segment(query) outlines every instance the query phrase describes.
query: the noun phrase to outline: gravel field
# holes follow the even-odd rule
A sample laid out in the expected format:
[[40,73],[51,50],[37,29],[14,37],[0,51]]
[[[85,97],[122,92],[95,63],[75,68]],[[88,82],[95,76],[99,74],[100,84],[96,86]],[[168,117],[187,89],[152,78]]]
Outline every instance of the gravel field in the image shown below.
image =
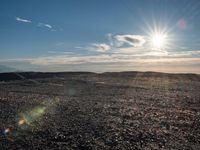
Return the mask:
[[43,150],[59,149],[63,150],[78,149],[88,150],[92,149],[103,150],[110,149],[114,150],[121,149],[127,150],[131,149],[136,150],[200,150],[200,75],[190,74],[171,74],[148,72],[136,72],[104,73],[100,74],[90,73],[30,73],[16,73],[0,74],[0,149],[5,150],[15,149],[24,150],[34,149]]

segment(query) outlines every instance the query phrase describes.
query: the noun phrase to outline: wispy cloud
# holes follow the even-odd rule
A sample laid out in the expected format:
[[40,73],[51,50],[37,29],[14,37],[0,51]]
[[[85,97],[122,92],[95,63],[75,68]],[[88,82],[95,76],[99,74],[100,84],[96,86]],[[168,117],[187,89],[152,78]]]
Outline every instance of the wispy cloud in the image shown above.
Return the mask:
[[111,33],[107,33],[109,34],[106,34],[106,36],[108,40],[110,45],[113,46],[114,46],[113,42],[113,38]]
[[16,19],[16,21],[27,23],[31,23],[31,20],[23,19],[19,17],[14,18]]
[[38,27],[47,28],[51,29],[51,31],[56,31],[53,27],[52,25],[46,23],[38,22],[40,23],[34,22],[33,22],[30,20],[19,17],[15,17],[15,20],[19,22],[28,23],[30,23],[34,25],[34,24],[38,26]]
[[102,43],[99,44],[95,43],[93,44],[92,45],[91,50],[93,50],[99,52],[106,52],[110,50],[111,48],[108,44]]
[[84,49],[85,47],[80,46],[76,46],[73,48],[80,49]]
[[131,49],[130,53],[132,51],[135,50],[145,50],[142,48],[144,48],[143,46],[146,41],[145,37],[141,35],[112,35],[111,33],[107,33],[109,34],[106,34],[107,41],[104,43],[93,43],[86,46],[79,46],[73,47],[77,49],[87,50],[91,51],[104,53],[106,52],[115,53],[117,50],[118,52],[120,51],[124,48],[131,48]]
[[160,53],[158,54],[152,54],[151,52],[144,54],[137,54],[139,53],[133,54],[120,53],[106,54],[82,55],[78,55],[74,53],[70,52],[65,52],[49,51],[48,53],[54,54],[54,55],[32,58],[28,58],[8,59],[1,59],[0,62],[29,62],[30,64],[41,65],[63,65],[68,64],[68,65],[72,64],[76,64],[97,63],[118,63],[116,64],[124,63],[128,63],[145,64],[152,63],[157,64],[155,63],[178,64],[183,64],[181,65],[188,64],[200,64],[200,60],[199,56],[194,57],[190,54],[194,53],[192,51],[186,55],[183,56],[182,53],[176,54],[175,56],[172,52],[172,54],[165,55],[165,54],[161,55]]
[[125,44],[127,44],[134,47],[139,47],[143,46],[143,45],[146,41],[144,36],[138,35],[116,35],[112,38],[115,39],[115,43],[116,43],[118,47],[123,46]]
[[[35,68],[39,68],[43,71],[47,71],[49,67],[52,71],[58,71],[60,68],[60,71],[66,71],[67,68],[71,68],[71,72],[75,68],[78,70],[83,69],[83,66],[90,71],[106,71],[104,70],[110,71],[115,68],[115,71],[130,70],[134,69],[135,70],[140,70],[144,71],[145,70],[175,72],[188,72],[188,71],[196,73],[200,73],[199,64],[200,66],[200,50],[191,50],[185,53],[176,51],[172,51],[167,53],[161,51],[159,52],[143,50],[141,48],[137,48],[141,50],[130,52],[129,49],[133,48],[135,47],[129,47],[129,48],[124,48],[120,51],[115,53],[111,52],[111,53],[96,54],[92,53],[88,54],[78,54],[70,52],[64,51],[48,51],[49,56],[42,56],[30,58],[5,59],[1,59],[0,62],[2,64],[19,64],[19,65],[23,64],[30,67],[31,69]],[[94,66],[93,70],[92,70],[91,66]],[[126,49],[128,49],[128,52],[125,52]],[[173,69],[177,66],[178,68]]]
[[41,23],[38,23],[37,26],[40,27],[45,27],[50,29],[54,28],[49,24]]
[[73,52],[63,51],[48,51],[49,54],[70,54],[68,55],[75,54]]

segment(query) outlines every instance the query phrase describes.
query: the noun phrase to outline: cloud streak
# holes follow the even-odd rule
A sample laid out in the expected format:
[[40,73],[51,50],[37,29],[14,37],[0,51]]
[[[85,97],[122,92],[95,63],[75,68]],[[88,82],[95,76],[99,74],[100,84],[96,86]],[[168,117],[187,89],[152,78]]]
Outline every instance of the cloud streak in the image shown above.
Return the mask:
[[[35,24],[38,26],[38,27],[52,29],[50,30],[55,31],[57,30],[53,29],[53,26],[49,24],[40,22]],[[32,23],[35,23],[30,20],[21,18],[22,17],[15,17],[15,20],[19,22],[28,23],[34,24]]]
[[19,17],[14,18],[17,19],[15,20],[21,22],[26,23],[31,23],[31,20],[23,19]]
[[[116,71],[121,71],[125,69],[129,70],[131,69],[138,70],[142,69],[143,70],[165,71],[164,68],[168,68],[167,72],[182,71],[186,71],[190,70],[196,73],[200,73],[199,64],[200,66],[200,50],[191,50],[184,53],[181,50],[180,52],[174,51],[169,52],[166,54],[163,52],[142,51],[140,50],[131,52],[124,52],[125,47],[124,49],[116,53],[102,53],[96,54],[92,53],[88,54],[78,54],[70,52],[60,51],[49,51],[49,56],[43,56],[31,58],[6,59],[1,59],[0,62],[2,64],[25,64],[33,69],[33,67],[38,68],[42,68],[42,72],[49,68],[53,69],[50,71],[58,71],[55,69],[62,69],[59,71],[65,71],[66,67],[71,68],[77,67],[78,70],[81,69],[80,66],[84,66],[91,71],[90,65],[97,66],[92,69],[96,69],[98,71],[108,70],[109,71],[115,67]],[[173,66],[182,67],[182,70],[176,70]],[[131,47],[126,48],[131,50]]]
[[49,54],[67,54],[71,55],[75,53],[72,52],[64,51],[48,51]]
[[54,28],[49,24],[41,23],[38,23],[37,26],[40,27],[45,27],[50,29]]
[[148,53],[140,55],[136,54],[126,54],[122,53],[110,54],[88,55],[79,55],[71,53],[65,52],[58,53],[54,53],[54,51],[48,51],[51,53],[56,55],[50,56],[38,57],[34,58],[8,59],[0,60],[0,62],[28,62],[31,64],[43,66],[54,65],[64,65],[77,64],[98,63],[104,63],[102,64],[109,63],[118,63],[116,64],[125,63],[130,63],[143,64],[143,65],[151,63],[154,64],[164,63],[169,64],[200,64],[200,59],[197,55],[197,57],[193,57],[192,55],[188,54],[188,56],[182,56],[181,52],[180,54],[180,58],[178,54],[174,55],[172,54],[166,55],[161,57],[160,55],[156,56],[155,54],[152,58],[152,54],[148,54]]

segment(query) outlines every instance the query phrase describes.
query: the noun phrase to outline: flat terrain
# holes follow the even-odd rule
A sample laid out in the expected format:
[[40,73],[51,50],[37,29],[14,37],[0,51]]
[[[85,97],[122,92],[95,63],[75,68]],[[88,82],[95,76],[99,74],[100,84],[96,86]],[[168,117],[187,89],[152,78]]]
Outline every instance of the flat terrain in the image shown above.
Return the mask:
[[22,150],[35,149],[57,149],[89,149],[121,149],[150,150],[155,149],[162,150],[166,149],[191,150],[196,150],[200,149],[200,75],[190,74],[169,74],[149,72],[132,72],[110,73],[97,74],[84,72],[80,73],[38,73],[30,72],[28,73],[14,73],[0,74],[0,149],[18,149]]

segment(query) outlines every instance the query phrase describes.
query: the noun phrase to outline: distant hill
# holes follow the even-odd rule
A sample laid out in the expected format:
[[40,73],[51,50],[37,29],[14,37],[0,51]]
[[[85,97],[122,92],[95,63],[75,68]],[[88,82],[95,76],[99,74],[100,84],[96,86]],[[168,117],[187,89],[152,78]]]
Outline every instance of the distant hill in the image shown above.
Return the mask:
[[86,72],[8,72],[4,73],[0,73],[0,81],[9,81],[14,80],[29,79],[33,79],[46,78],[63,77],[68,77],[83,75],[87,76],[91,74],[95,74],[96,73]]
[[153,77],[166,78],[171,78],[178,79],[183,78],[181,79],[197,80],[199,81],[200,80],[200,76],[199,74],[187,73],[171,73],[155,72],[147,71],[147,72],[131,71],[128,71],[124,72],[106,72],[101,75],[103,75],[109,77],[116,77],[131,78],[138,77],[136,78],[141,77],[139,78],[144,77],[149,78]]
[[174,74],[170,73],[152,72],[145,72],[132,71],[128,72],[108,72],[97,74],[98,73],[86,72],[14,72],[0,73],[0,81],[6,81],[17,80],[30,79],[49,78],[59,77],[63,78],[70,78],[74,76],[89,77],[96,76],[96,77],[115,78],[127,78],[125,79],[132,78],[154,78],[167,78],[182,79],[189,80],[200,81],[200,75],[196,74]]

